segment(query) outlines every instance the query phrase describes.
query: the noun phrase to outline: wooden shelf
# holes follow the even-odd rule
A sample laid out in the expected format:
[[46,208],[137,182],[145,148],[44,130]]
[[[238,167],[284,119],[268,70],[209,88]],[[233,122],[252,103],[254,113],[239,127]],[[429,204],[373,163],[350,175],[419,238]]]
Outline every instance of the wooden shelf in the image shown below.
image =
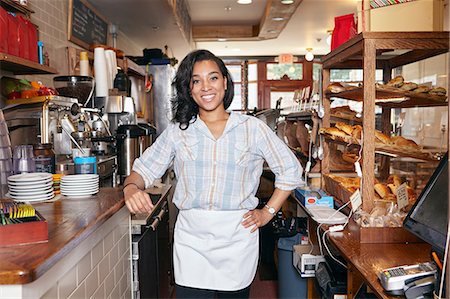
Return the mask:
[[[376,89],[376,90],[376,95],[375,104],[385,108],[403,108],[420,107],[443,106],[447,106],[447,96],[437,96],[424,93],[404,92],[398,90]],[[348,100],[363,101],[364,95],[363,97],[364,91],[362,86],[354,89],[344,91],[339,93],[326,93],[326,97],[330,98],[335,97]]]
[[[439,161],[439,157],[436,156],[429,152],[421,151],[420,150],[406,149],[403,147],[397,147],[389,145],[379,143],[375,143],[375,153],[387,156],[394,157],[405,157],[412,158],[424,161]],[[322,134],[327,141],[331,141],[346,145],[347,146],[351,145],[359,148],[360,144],[354,142],[350,135],[348,139],[340,138],[336,136],[326,134]]]
[[14,1],[10,0],[0,0],[0,4],[5,10],[13,12],[19,12],[29,17],[31,13],[34,13],[33,9],[32,11],[28,6],[21,5],[18,3]]
[[140,66],[130,59],[128,58],[124,58],[124,61],[126,65],[126,70],[127,74],[136,76],[144,78],[145,76],[145,71],[143,67],[141,66]]
[[0,66],[1,70],[10,71],[15,75],[36,74],[56,74],[58,73],[56,69],[46,66],[40,64],[32,61],[15,56],[3,53],[0,52]]
[[[395,68],[446,53],[449,49],[449,32],[362,32],[329,53],[322,57],[323,103],[325,114],[322,120],[322,127],[330,127],[331,118],[330,113],[330,97],[337,97],[349,100],[363,101],[362,123],[363,129],[363,145],[362,150],[363,162],[361,166],[362,170],[362,207],[364,211],[370,212],[374,206],[374,195],[372,191],[375,174],[375,154],[383,154],[377,174],[382,178],[388,178],[390,169],[389,157],[409,157],[429,161],[435,161],[434,156],[427,152],[412,152],[375,142],[375,106],[382,106],[381,125],[380,131],[390,136],[391,124],[391,108],[448,106],[447,98],[425,94],[386,89],[376,85],[375,74],[376,69],[383,69],[383,82],[387,82],[391,79],[392,71]],[[326,87],[330,84],[331,69],[363,69],[363,87],[350,90],[335,94],[327,93]],[[324,142],[324,158],[322,162],[322,175],[330,174],[330,150],[328,142]],[[353,146],[353,140],[345,140]]]

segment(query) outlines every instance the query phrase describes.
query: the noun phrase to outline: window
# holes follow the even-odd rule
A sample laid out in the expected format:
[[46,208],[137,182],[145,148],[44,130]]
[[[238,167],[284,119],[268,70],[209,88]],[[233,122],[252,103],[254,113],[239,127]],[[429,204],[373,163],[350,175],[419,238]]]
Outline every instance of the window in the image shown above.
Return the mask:
[[268,63],[267,66],[267,71],[266,76],[267,80],[279,80],[286,76],[291,80],[302,80],[303,78],[303,64],[299,63],[291,64],[286,64]]

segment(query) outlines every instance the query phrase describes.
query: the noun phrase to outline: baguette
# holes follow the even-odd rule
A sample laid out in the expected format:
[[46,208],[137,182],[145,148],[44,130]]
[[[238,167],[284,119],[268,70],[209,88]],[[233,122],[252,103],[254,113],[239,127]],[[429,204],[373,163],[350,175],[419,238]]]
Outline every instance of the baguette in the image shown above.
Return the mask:
[[376,140],[384,144],[390,144],[390,137],[386,135],[379,131],[375,131],[375,134]]
[[353,127],[352,126],[345,123],[339,122],[338,121],[335,125],[335,127],[342,131],[351,136],[353,129]]
[[404,82],[404,78],[401,76],[396,76],[396,77],[390,80],[386,85],[389,86],[393,87],[397,87],[397,88],[402,86]]

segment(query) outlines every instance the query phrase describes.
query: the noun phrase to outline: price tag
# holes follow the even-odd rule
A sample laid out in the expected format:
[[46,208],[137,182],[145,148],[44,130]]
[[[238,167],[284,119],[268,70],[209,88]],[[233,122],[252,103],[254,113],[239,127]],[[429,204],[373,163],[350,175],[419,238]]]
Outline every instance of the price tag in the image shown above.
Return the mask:
[[407,187],[407,183],[403,183],[398,187],[396,191],[398,208],[401,209],[409,204],[408,198]]
[[362,204],[361,194],[358,188],[350,197],[350,199],[353,213],[354,212],[356,212],[356,211]]

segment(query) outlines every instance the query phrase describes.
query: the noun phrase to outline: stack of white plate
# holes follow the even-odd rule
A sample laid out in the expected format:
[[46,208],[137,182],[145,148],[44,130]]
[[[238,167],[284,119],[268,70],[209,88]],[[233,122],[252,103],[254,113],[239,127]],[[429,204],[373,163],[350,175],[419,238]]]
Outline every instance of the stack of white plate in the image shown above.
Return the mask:
[[80,198],[89,197],[99,192],[99,178],[98,174],[78,174],[76,175],[66,175],[61,178],[60,189],[62,195],[75,198]]
[[7,195],[16,201],[29,202],[43,201],[51,199],[54,197],[53,183],[52,174],[48,173],[25,173],[21,174],[13,175],[8,177],[8,187],[9,191]]

